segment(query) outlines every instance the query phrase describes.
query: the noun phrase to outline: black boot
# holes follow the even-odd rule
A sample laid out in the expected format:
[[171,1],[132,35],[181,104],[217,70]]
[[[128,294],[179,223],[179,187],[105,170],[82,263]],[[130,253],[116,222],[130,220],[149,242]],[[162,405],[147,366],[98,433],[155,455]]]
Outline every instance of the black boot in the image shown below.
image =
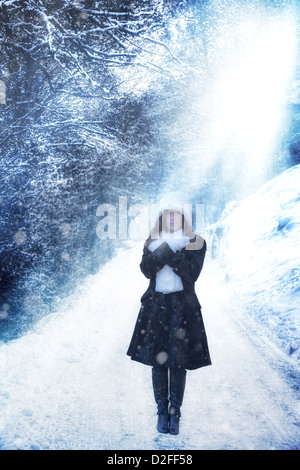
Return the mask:
[[180,409],[183,401],[186,379],[186,369],[178,369],[175,371],[170,369],[170,398],[169,421],[169,432],[172,434],[179,434],[179,422],[181,415]]
[[171,415],[170,413],[169,418],[169,430],[170,434],[175,435],[179,434],[179,424],[180,416],[176,415]]
[[152,367],[152,380],[154,395],[157,406],[157,412],[158,416],[157,429],[160,433],[168,433],[168,403],[168,369],[165,367]]
[[168,433],[169,431],[169,425],[168,414],[161,414],[159,415],[158,416],[157,427],[157,431],[161,433]]

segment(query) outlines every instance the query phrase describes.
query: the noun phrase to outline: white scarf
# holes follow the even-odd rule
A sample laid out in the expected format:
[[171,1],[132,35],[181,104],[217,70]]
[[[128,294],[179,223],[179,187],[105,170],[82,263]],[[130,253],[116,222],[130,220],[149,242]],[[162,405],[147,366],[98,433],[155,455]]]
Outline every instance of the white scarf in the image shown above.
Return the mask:
[[[165,294],[172,292],[181,291],[183,290],[183,285],[181,279],[173,270],[169,265],[165,265],[156,275],[156,280],[155,291],[164,293]],[[160,238],[156,239],[149,245],[149,249],[153,252],[157,248],[163,243],[166,242],[174,253],[178,250],[184,248],[189,241],[189,237],[187,237],[183,232],[181,228],[179,231],[172,233],[162,231]]]

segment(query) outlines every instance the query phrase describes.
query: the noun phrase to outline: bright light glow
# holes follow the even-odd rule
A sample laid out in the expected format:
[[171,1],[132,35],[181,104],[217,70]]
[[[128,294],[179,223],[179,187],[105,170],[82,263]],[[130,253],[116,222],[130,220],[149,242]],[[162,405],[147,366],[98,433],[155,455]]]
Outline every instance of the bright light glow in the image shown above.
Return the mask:
[[295,11],[261,6],[256,9],[237,6],[236,10],[224,9],[223,16],[216,16],[214,27],[204,25],[198,32],[194,46],[190,41],[191,57],[195,57],[196,51],[200,59],[194,61],[199,73],[194,73],[194,80],[190,80],[185,113],[180,119],[186,117],[190,125],[190,130],[183,127],[182,140],[187,145],[183,145],[176,167],[170,178],[169,186],[176,184],[179,178],[186,191],[192,192],[206,186],[216,168],[215,190],[221,192],[230,191],[233,199],[241,199],[252,193],[261,185],[272,176],[273,163],[281,150],[282,139],[288,128],[288,105],[293,87],[295,72],[297,39]]
[[296,44],[295,22],[288,14],[274,20],[261,18],[241,23],[236,31],[236,39],[240,44],[239,57],[229,56],[227,60],[228,65],[223,69],[216,84],[217,112],[214,124],[214,148],[217,153],[228,140],[233,140],[235,147],[234,152],[244,156],[243,161],[250,173],[263,173],[267,168],[284,120],[284,112],[295,60]]

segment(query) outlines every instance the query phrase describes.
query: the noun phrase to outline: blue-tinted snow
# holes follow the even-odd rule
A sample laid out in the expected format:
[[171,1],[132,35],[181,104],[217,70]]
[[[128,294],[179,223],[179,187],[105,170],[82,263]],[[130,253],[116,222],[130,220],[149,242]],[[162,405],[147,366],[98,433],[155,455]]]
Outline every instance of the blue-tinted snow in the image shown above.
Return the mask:
[[[275,342],[286,352],[295,353],[300,336],[300,305],[299,301],[300,283],[300,164],[287,170],[260,188],[257,192],[247,199],[220,222],[212,228],[213,235],[212,240],[216,245],[216,253],[221,262],[230,290],[234,289],[234,296],[239,296],[241,301],[253,318],[257,320]],[[296,354],[298,360],[300,355]]]
[[297,274],[299,255],[299,206],[298,196],[300,168],[295,166],[270,182],[234,210],[222,222],[223,237],[217,239],[215,235],[208,238],[209,245],[215,244],[215,259],[209,253],[196,288],[203,310],[213,366],[188,372],[185,397],[182,409],[181,431],[178,436],[159,435],[156,430],[156,415],[151,382],[151,368],[130,360],[126,353],[140,304],[140,298],[148,283],[139,270],[143,242],[129,243],[127,250],[122,250],[96,274],[82,280],[81,288],[70,298],[62,302],[59,310],[38,323],[34,330],[18,339],[0,346],[0,449],[160,449],[291,449],[300,447],[299,417],[300,409],[295,390],[295,377],[299,377],[296,352],[290,355],[288,349],[291,340],[296,341],[298,324],[297,310]]

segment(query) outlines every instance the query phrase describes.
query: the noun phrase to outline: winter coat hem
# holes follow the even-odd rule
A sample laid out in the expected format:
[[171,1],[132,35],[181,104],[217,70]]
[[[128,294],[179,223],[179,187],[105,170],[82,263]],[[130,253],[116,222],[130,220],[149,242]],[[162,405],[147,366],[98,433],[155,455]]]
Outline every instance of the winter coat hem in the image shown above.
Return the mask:
[[[171,254],[167,248],[158,255],[153,253],[145,246],[140,267],[144,275],[150,280],[148,288],[141,298],[141,305],[127,353],[134,361],[150,366],[165,365],[172,369],[181,368],[192,370],[211,365],[211,361],[206,334],[201,312],[201,306],[195,292],[194,284],[201,272],[206,250],[206,241],[201,248],[193,250],[182,249]],[[184,290],[166,294],[155,291],[155,281],[156,273],[166,261],[181,278]]]

